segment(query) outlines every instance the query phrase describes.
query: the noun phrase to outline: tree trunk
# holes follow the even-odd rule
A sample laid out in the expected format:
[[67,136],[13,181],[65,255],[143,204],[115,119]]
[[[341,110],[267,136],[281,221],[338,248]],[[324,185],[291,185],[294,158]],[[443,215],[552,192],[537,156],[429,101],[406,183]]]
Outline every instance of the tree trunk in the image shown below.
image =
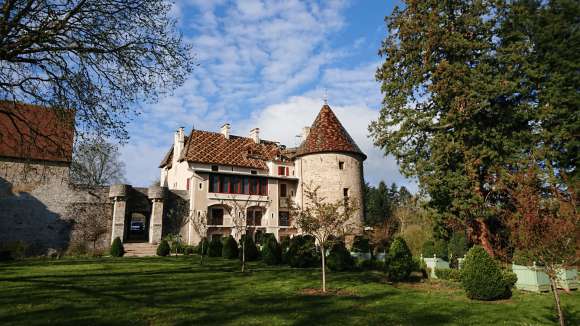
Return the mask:
[[200,265],[203,265],[204,251],[204,242],[202,238],[201,251],[201,256]]
[[552,291],[554,295],[555,302],[556,308],[558,314],[559,322],[560,326],[565,326],[565,322],[563,312],[561,307],[559,295],[557,289],[556,281],[555,277],[550,276],[550,283]]
[[242,261],[241,272],[244,273],[245,271],[245,238],[243,242],[242,240]]
[[322,258],[321,262],[322,266],[322,290],[325,294],[326,290],[326,282],[325,263],[325,249],[323,245],[321,245],[321,250]]
[[489,229],[485,221],[481,220],[477,220],[479,234],[479,238],[481,245],[491,257],[495,257],[495,253],[493,249],[493,247],[489,240],[490,234],[490,233]]

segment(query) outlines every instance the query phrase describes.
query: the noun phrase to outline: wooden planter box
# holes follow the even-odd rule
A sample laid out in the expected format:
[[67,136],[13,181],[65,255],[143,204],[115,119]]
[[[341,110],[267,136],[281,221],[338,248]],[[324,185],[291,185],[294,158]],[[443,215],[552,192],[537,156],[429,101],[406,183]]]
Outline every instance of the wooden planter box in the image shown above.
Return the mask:
[[431,258],[423,258],[424,261],[426,265],[429,270],[429,278],[433,278],[436,279],[437,277],[435,274],[435,269],[449,269],[450,267],[448,262],[443,260],[443,259],[438,258],[435,257]]
[[[516,275],[518,279],[515,285],[517,289],[536,292],[541,292],[550,291],[550,280],[542,267],[534,266],[525,266],[513,264],[512,266],[512,270]],[[558,288],[569,290],[578,289],[577,268],[571,269],[561,269],[558,274],[557,284]]]

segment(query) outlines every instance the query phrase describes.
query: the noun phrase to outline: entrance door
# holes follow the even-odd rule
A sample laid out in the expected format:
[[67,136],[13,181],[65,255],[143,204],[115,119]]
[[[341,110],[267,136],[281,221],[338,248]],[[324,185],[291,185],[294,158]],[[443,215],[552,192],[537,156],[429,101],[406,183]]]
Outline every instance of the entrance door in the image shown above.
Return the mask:
[[127,236],[127,242],[148,242],[148,233],[149,226],[147,222],[147,218],[145,214],[141,213],[132,213],[130,217]]

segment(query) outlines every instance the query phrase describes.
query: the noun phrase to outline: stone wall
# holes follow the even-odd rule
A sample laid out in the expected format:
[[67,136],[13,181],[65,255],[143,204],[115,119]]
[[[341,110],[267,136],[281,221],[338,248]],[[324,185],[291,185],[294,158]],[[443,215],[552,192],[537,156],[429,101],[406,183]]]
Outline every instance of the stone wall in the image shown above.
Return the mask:
[[[67,250],[76,241],[86,238],[91,238],[90,245],[95,244],[98,250],[108,247],[111,227],[112,205],[107,196],[109,187],[91,187],[71,185],[63,174],[68,175],[68,168],[60,166],[37,166],[32,170],[28,167],[18,165],[26,163],[2,162],[0,165],[0,171],[35,171],[42,174],[28,174],[25,180],[21,174],[10,175],[4,172],[0,177],[0,245],[20,241],[28,247],[27,253],[33,255],[41,255],[52,249],[62,252]],[[88,234],[90,229],[95,230],[96,238]]]

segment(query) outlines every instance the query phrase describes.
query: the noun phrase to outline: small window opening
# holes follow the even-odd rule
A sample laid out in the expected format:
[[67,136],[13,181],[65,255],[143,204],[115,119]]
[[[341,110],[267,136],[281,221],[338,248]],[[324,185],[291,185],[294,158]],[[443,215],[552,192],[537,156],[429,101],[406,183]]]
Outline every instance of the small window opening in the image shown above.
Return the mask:
[[257,171],[255,170],[251,170],[251,174],[256,175],[257,173]]
[[339,161],[339,169],[342,170],[344,169],[344,162],[343,161]]
[[219,170],[218,165],[212,165],[211,167],[211,171],[218,171]]
[[343,195],[344,197],[348,197],[348,195],[349,189],[347,188],[343,188]]

